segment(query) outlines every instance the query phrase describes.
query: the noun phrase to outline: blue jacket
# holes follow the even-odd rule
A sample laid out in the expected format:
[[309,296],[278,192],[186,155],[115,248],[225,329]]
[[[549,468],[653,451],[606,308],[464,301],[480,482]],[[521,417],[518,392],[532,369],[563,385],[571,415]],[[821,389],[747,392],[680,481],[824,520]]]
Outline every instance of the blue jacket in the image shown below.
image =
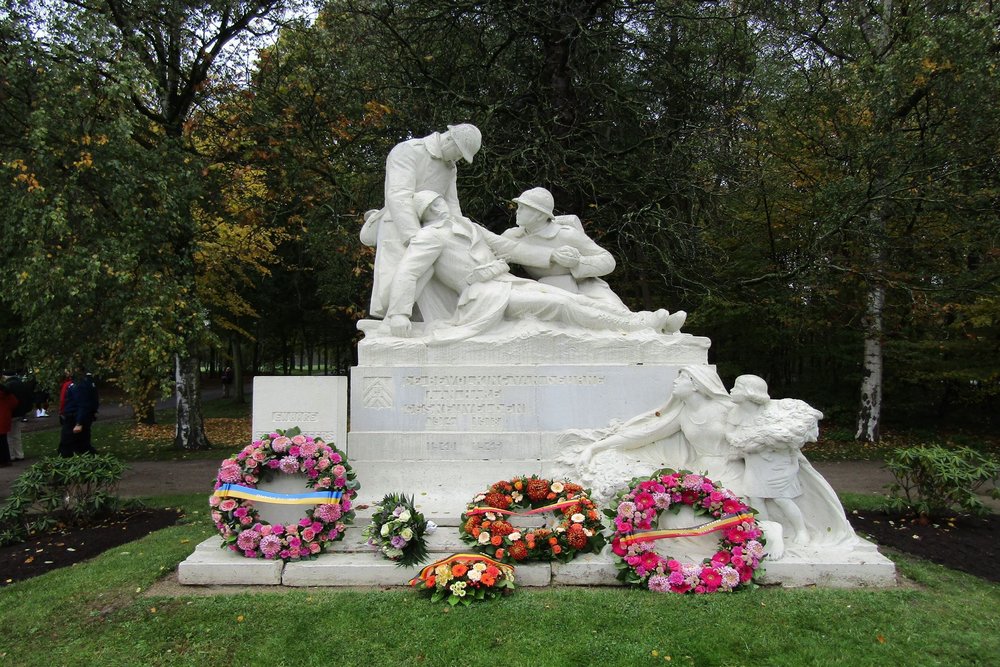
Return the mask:
[[66,418],[73,419],[75,424],[88,425],[94,421],[99,405],[98,393],[92,379],[87,376],[70,385],[67,390],[64,411]]

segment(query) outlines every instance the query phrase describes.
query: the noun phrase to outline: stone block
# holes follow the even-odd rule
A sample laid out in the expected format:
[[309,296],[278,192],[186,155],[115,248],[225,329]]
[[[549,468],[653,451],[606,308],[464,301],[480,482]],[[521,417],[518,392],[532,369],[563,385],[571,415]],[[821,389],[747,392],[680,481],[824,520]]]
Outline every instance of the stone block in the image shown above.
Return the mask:
[[765,571],[759,578],[761,584],[779,584],[785,587],[817,586],[831,588],[845,588],[890,587],[898,585],[894,563],[878,552],[874,544],[858,537],[858,542],[853,549],[814,549],[790,546],[781,560],[773,561],[764,560]]
[[347,446],[347,378],[342,376],[256,376],[253,385],[253,406],[252,433],[254,438],[277,429],[287,429],[298,426],[304,434],[321,438],[341,449]]
[[191,555],[179,564],[177,572],[179,583],[186,585],[281,585],[284,564],[280,561],[245,558],[234,553],[220,548],[221,538],[213,537],[199,544]]
[[592,586],[621,585],[621,581],[616,580],[617,570],[608,554],[581,554],[568,563],[552,563],[552,583],[558,585]]
[[323,554],[313,560],[288,563],[285,567],[281,582],[285,586],[297,587],[312,586],[404,586],[413,577],[420,573],[418,567],[403,568],[390,561],[383,559],[372,551],[371,553],[350,553],[332,552]]

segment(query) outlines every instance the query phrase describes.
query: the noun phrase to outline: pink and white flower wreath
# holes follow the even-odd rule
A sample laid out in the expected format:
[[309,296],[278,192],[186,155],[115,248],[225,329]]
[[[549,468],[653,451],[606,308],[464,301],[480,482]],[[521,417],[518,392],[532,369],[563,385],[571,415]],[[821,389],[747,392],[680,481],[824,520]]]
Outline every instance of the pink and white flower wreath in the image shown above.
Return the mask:
[[[732,492],[723,488],[708,478],[691,472],[662,469],[647,478],[634,478],[628,488],[618,493],[605,513],[613,522],[615,528],[611,543],[621,581],[657,592],[689,593],[698,594],[735,591],[749,583],[765,554],[763,533],[752,516],[755,512]],[[655,541],[638,541],[623,545],[621,539],[645,531],[655,530],[661,513],[665,511],[677,511],[680,505],[691,506],[697,515],[720,519],[728,515],[748,514],[752,517],[720,532],[720,543],[716,553],[701,563],[683,563],[655,552]]]
[[341,491],[340,504],[319,504],[305,512],[305,516],[296,523],[272,525],[260,519],[253,501],[239,498],[210,496],[211,517],[223,538],[223,546],[246,557],[290,561],[314,557],[325,550],[328,544],[343,539],[347,525],[353,522],[352,499],[356,496],[358,485],[355,475],[342,452],[318,438],[302,435],[297,427],[284,432],[280,431],[255,441],[221,463],[215,482],[215,490],[232,483],[255,489],[261,479],[277,473],[306,475],[308,487],[316,491]]

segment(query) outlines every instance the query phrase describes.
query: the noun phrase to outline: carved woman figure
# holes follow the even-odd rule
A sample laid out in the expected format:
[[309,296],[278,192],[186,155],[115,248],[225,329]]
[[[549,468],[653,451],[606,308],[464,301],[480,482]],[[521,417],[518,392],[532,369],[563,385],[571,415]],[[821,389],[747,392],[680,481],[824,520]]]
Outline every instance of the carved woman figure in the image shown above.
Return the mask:
[[728,487],[740,479],[740,471],[732,460],[726,436],[726,417],[733,404],[718,374],[709,366],[687,366],[680,371],[674,383],[670,399],[659,408],[598,432],[569,432],[560,438],[565,447],[559,460],[593,488],[596,496],[610,497],[616,488],[638,475],[647,475],[661,467],[686,468],[700,472]]

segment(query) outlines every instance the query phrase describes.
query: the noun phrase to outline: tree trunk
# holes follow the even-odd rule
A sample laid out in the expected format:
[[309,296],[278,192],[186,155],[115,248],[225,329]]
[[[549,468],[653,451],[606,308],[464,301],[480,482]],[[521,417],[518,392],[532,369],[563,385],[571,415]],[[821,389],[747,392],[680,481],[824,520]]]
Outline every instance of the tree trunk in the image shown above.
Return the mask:
[[199,362],[196,355],[190,354],[184,357],[175,356],[176,365],[177,418],[174,443],[175,449],[196,450],[211,448],[205,433],[201,404]]
[[883,362],[882,337],[882,321],[885,298],[885,287],[877,283],[871,286],[868,298],[868,303],[864,326],[864,343],[863,376],[861,391],[861,403],[858,416],[856,439],[867,442],[877,442],[879,438],[880,416],[882,404],[882,384]]

